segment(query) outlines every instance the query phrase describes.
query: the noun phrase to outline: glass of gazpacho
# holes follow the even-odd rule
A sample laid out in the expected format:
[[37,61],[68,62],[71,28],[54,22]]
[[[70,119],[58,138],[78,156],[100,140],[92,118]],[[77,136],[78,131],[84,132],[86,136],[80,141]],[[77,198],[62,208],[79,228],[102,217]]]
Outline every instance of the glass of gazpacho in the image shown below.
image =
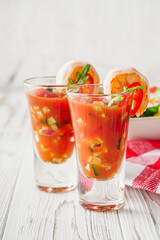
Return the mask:
[[125,186],[124,182],[125,166],[125,154],[127,137],[128,131],[129,117],[132,104],[132,93],[108,94],[104,94],[103,87],[102,85],[91,85],[94,90],[91,95],[88,90],[89,86],[85,85],[82,86],[74,87],[67,90],[67,94],[69,98],[69,102],[74,131],[78,164],[78,187],[80,204],[85,208],[89,210],[102,211],[107,211],[116,210],[122,207],[124,202],[124,190]]
[[76,163],[74,147],[74,137],[73,130],[70,113],[66,92],[67,86],[63,85],[56,85],[56,77],[42,77],[40,78],[33,78],[25,80],[24,84],[27,97],[31,120],[32,126],[33,139],[34,147],[34,155],[35,177],[36,184],[41,190],[49,192],[62,192],[69,191],[75,188],[77,184],[77,178]]

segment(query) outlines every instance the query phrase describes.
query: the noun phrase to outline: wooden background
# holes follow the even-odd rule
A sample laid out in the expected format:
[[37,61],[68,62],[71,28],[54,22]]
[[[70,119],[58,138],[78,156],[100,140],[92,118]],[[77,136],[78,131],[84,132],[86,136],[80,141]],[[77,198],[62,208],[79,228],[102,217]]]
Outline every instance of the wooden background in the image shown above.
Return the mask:
[[26,101],[23,89],[23,80],[31,76],[55,75],[62,64],[71,59],[87,60],[94,65],[103,80],[108,71],[115,67],[126,66],[133,66],[147,75],[152,84],[160,82],[160,0],[154,0],[44,0],[0,0],[0,120],[0,239],[7,240],[72,240],[135,240],[160,240],[160,195],[148,192],[126,187],[126,200],[124,210],[113,213],[95,213],[86,211],[79,206],[77,196],[77,191],[70,193],[57,195],[44,193],[37,190],[34,185],[33,172],[33,161],[31,132]]

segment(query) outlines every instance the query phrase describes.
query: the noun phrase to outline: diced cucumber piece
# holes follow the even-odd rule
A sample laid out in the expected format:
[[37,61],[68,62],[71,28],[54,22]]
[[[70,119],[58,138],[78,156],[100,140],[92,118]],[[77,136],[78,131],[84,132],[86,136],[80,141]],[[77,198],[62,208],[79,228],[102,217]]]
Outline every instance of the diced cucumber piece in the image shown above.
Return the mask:
[[55,132],[58,128],[59,130],[59,127],[57,123],[55,123],[51,125],[51,127]]
[[52,164],[53,163],[57,164],[63,162],[63,159],[59,158],[53,158],[52,160]]
[[42,110],[44,113],[45,114],[50,112],[50,109],[49,108],[45,106],[45,108],[44,106]]
[[56,123],[55,119],[52,117],[50,117],[46,119],[47,124],[50,126]]
[[58,94],[58,90],[55,88],[53,88],[52,91],[53,92],[51,93]]
[[45,124],[46,124],[46,121],[40,120],[40,123]]
[[93,170],[95,176],[98,176],[100,171],[100,166],[93,164],[91,166]]
[[93,152],[93,149],[90,147],[87,148],[92,152]]
[[44,90],[51,92],[52,92],[52,88],[47,88]]
[[38,119],[43,119],[43,113],[41,111],[37,111],[37,115]]
[[36,111],[38,111],[40,109],[39,106],[35,106],[32,108]]
[[82,118],[78,118],[80,119],[77,119],[77,123],[81,126],[85,126],[86,125]]

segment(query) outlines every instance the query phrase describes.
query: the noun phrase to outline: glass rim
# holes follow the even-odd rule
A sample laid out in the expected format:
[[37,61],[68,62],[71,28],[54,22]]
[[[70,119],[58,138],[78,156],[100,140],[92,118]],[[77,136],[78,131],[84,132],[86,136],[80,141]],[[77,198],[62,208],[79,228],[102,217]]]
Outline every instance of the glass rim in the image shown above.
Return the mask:
[[52,87],[61,87],[65,88],[70,86],[68,85],[58,84],[52,83],[54,84],[47,84],[32,82],[32,80],[36,80],[40,79],[38,80],[51,79],[55,79],[56,81],[56,76],[41,76],[39,77],[33,77],[25,79],[23,83],[24,83],[24,85],[30,86],[43,87],[41,88]]
[[75,86],[71,85],[68,85],[69,90],[68,88],[66,91],[67,95],[69,96],[86,97],[87,95],[92,96],[94,96],[95,98],[95,96],[100,98],[101,97],[113,96],[117,96],[121,94],[122,95],[128,95],[126,94],[130,95],[132,92],[133,91],[129,92],[127,92],[113,93],[115,94],[111,93],[101,93],[103,94],[99,93],[84,93],[72,92],[72,90],[73,88],[79,86],[77,87],[92,86],[98,86],[103,87],[103,84],[101,83],[97,84],[84,84],[86,85],[82,84],[75,84]]

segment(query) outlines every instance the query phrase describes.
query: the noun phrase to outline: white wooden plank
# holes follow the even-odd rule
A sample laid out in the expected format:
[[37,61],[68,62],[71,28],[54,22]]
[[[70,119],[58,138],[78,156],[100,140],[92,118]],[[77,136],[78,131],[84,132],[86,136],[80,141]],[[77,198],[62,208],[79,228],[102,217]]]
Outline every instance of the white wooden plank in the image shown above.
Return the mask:
[[145,192],[142,190],[137,190],[133,188],[129,187],[126,187],[126,195],[125,193],[126,199],[124,209],[118,213],[121,224],[122,231],[124,235],[124,239],[137,239],[154,240],[159,240],[155,226],[155,222],[154,222],[150,213],[150,210],[144,197],[143,196],[142,192]]
[[155,225],[155,229],[156,229],[159,240],[160,238],[160,195],[158,194],[153,193],[145,191],[143,191],[143,195],[147,204],[149,208],[150,213],[153,221]]
[[28,119],[25,114],[26,110],[24,103],[24,93],[20,92],[15,92],[6,92],[1,94],[0,103],[0,114],[1,118],[0,131],[1,138],[0,136],[0,239],[2,237],[10,205],[11,202],[18,173],[21,162],[27,134],[28,122],[27,124]]

